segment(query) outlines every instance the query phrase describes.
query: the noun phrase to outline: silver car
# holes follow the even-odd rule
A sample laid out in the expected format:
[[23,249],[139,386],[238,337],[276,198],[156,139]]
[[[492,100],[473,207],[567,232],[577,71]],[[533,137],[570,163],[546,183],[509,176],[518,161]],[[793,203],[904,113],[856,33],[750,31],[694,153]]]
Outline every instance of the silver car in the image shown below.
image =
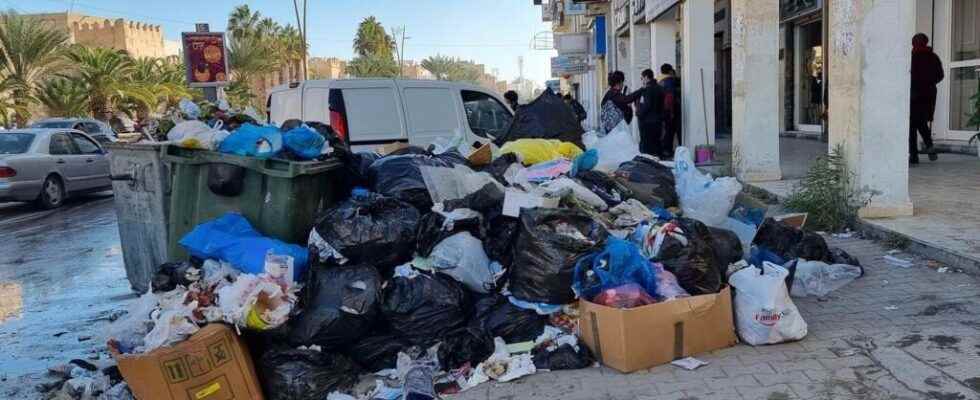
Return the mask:
[[101,144],[103,144],[114,141],[118,134],[112,129],[108,123],[91,118],[64,118],[54,117],[40,120],[30,125],[29,128],[52,128],[73,129],[78,130],[87,134]]
[[109,161],[103,148],[89,135],[75,129],[20,129],[0,132],[0,201],[34,201],[44,208],[60,207],[68,196],[111,189]]

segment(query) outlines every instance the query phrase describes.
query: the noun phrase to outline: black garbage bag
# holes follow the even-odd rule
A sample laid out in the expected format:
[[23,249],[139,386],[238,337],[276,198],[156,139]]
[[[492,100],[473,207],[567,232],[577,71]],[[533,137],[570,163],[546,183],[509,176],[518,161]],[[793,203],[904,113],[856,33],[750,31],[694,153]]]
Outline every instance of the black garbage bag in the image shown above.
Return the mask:
[[332,263],[340,261],[341,256],[354,264],[373,265],[383,272],[411,259],[415,245],[416,227],[420,217],[419,212],[412,206],[398,200],[371,193],[365,196],[347,200],[326,211],[319,216],[310,237],[309,246],[313,261],[321,263]]
[[679,206],[679,199],[675,189],[676,184],[671,169],[653,160],[639,156],[630,161],[622,164],[614,174],[619,182],[631,190],[634,198],[648,205],[658,205],[664,208]]
[[296,318],[291,331],[291,341],[297,345],[319,345],[325,350],[340,350],[366,336],[374,325],[379,314],[382,297],[382,280],[377,270],[373,266],[361,265],[326,268],[321,266],[312,266],[309,279],[303,291],[301,304],[304,311]]
[[343,171],[339,174],[341,186],[340,193],[349,194],[350,190],[355,187],[370,187],[369,174],[370,176],[370,166],[377,160],[382,157],[375,152],[361,152],[353,153],[340,146],[334,153],[337,159],[343,163]]
[[765,248],[786,260],[801,258],[812,261],[832,262],[831,253],[824,239],[818,234],[811,232],[807,232],[771,218],[766,218],[760,226],[758,232],[753,240],[753,244]]
[[151,282],[151,287],[153,292],[167,292],[173,290],[178,286],[188,286],[202,277],[203,273],[200,268],[191,263],[192,262],[186,262],[166,263],[162,264],[154,275]]
[[811,232],[804,232],[801,241],[794,246],[789,258],[800,258],[811,261],[816,261],[831,262],[831,252],[825,240],[818,234]]
[[486,183],[481,189],[466,196],[461,199],[457,199],[444,201],[445,211],[451,211],[460,208],[468,208],[485,214],[502,212],[503,203],[505,194],[499,187],[491,183]]
[[416,252],[423,257],[428,257],[436,246],[445,239],[457,233],[465,231],[470,232],[475,238],[483,238],[483,223],[482,219],[477,217],[471,218],[454,220],[450,228],[446,224],[446,217],[437,212],[432,212],[423,215],[418,224],[416,234]]
[[370,372],[376,372],[382,370],[396,367],[398,353],[412,346],[409,341],[396,335],[387,335],[385,336],[375,336],[366,338],[359,341],[355,344],[348,347],[346,354],[352,358],[358,364]]
[[236,197],[242,193],[244,185],[245,168],[237,165],[221,163],[215,163],[208,166],[208,186],[211,192],[217,195],[227,197]]
[[[830,251],[830,264],[843,264],[857,266],[861,267],[861,264],[859,260],[848,253],[844,250],[840,248],[831,248]],[[862,276],[863,274],[863,267],[862,269]]]
[[432,274],[421,273],[413,278],[396,276],[389,282],[382,307],[382,317],[387,322],[393,333],[400,335],[416,345],[430,344],[444,333],[465,325],[471,310],[468,293],[463,285],[450,276],[439,273]]
[[493,216],[488,215],[486,219],[486,236],[483,241],[484,249],[488,257],[493,261],[500,263],[505,269],[509,269],[513,264],[514,254],[513,252],[514,244],[519,232],[519,220],[499,213]]
[[536,311],[522,309],[511,304],[507,298],[501,295],[497,294],[484,297],[475,302],[475,312],[470,322],[470,326],[475,326],[493,337],[501,337],[508,343],[516,343],[534,340],[542,334],[547,321],[546,317],[539,315]]
[[492,175],[501,185],[510,186],[505,177],[505,172],[515,163],[519,164],[519,161],[515,153],[506,153],[495,159],[489,164],[480,168],[474,169],[480,172],[486,172]]
[[449,151],[438,155],[420,154],[390,155],[379,159],[372,164],[369,170],[370,181],[374,191],[382,194],[408,203],[423,211],[429,211],[433,205],[431,197],[426,187],[420,168],[424,166],[452,168],[456,164],[466,164],[466,159],[456,151]]
[[495,144],[501,146],[507,142],[527,138],[554,139],[573,143],[583,149],[582,136],[584,131],[572,108],[565,104],[562,98],[549,90],[546,90],[534,100],[529,103],[518,108],[507,132],[496,138]]
[[576,175],[576,179],[580,181],[583,185],[601,198],[609,207],[613,207],[634,196],[633,192],[627,187],[622,185],[609,175],[598,171],[581,171]]
[[257,370],[257,374],[262,382],[266,398],[270,400],[323,400],[330,392],[349,389],[357,383],[360,368],[346,356],[311,350],[283,348],[268,351],[260,360]]
[[712,294],[720,291],[726,265],[722,266],[715,254],[711,234],[706,225],[697,220],[685,218],[678,218],[672,221],[681,228],[687,241],[686,245],[680,240],[669,235],[665,237],[659,253],[654,260],[662,263],[666,269],[676,276],[681,287],[692,295]]
[[587,347],[580,343],[578,352],[572,345],[564,344],[549,353],[544,345],[532,351],[532,358],[537,369],[554,371],[561,370],[571,370],[587,368],[593,365],[595,360]]
[[723,270],[727,270],[727,266],[744,258],[743,248],[738,236],[732,231],[720,228],[708,227],[711,238],[711,245],[715,251],[715,255],[719,265],[724,267]]
[[579,210],[534,208],[521,210],[519,232],[514,249],[514,259],[509,278],[510,290],[515,297],[526,301],[553,304],[566,304],[575,300],[571,287],[575,265],[580,258],[602,247],[605,243],[608,233],[603,227],[587,214]]
[[494,339],[482,330],[469,327],[454,330],[442,336],[437,353],[440,364],[444,370],[456,369],[467,363],[474,367],[488,358],[494,352]]

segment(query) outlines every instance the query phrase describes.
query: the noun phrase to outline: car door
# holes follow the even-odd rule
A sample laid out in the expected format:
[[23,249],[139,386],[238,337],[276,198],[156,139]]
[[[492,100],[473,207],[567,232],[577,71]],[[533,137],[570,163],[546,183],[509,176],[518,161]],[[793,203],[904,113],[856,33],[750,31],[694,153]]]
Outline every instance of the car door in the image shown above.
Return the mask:
[[342,100],[344,104],[346,122],[348,130],[348,142],[353,150],[372,149],[384,144],[407,140],[403,124],[402,109],[399,104],[400,100],[393,80],[350,80],[335,82],[336,89],[340,90]]
[[55,170],[60,174],[63,179],[64,189],[69,192],[83,190],[86,188],[84,180],[86,165],[68,132],[59,132],[51,135],[49,141],[49,153]]
[[408,139],[411,144],[425,147],[439,137],[451,138],[464,132],[459,117],[460,113],[454,93],[450,88],[441,83],[429,82],[405,82],[400,84],[408,130]]
[[107,157],[101,147],[93,140],[80,133],[72,132],[71,137],[85,164],[84,176],[82,178],[84,185],[87,189],[107,187],[111,186],[111,182],[109,178],[109,162]]

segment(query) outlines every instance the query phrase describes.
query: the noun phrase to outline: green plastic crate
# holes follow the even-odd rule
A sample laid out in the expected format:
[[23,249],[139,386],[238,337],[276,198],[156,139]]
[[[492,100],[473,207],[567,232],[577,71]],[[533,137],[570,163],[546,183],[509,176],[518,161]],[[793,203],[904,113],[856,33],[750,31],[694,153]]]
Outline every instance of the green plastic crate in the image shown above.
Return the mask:
[[[173,178],[168,233],[168,249],[171,260],[183,260],[189,256],[179,243],[180,239],[198,225],[230,212],[240,212],[262,234],[290,243],[305,245],[315,217],[320,211],[333,205],[337,199],[338,181],[341,165],[340,161],[292,161],[268,159],[264,160],[209,151],[185,149],[175,146],[166,146],[161,149],[163,161],[169,164]],[[212,193],[208,186],[209,166],[218,163],[231,164],[245,168],[243,191],[236,197],[226,197]]]

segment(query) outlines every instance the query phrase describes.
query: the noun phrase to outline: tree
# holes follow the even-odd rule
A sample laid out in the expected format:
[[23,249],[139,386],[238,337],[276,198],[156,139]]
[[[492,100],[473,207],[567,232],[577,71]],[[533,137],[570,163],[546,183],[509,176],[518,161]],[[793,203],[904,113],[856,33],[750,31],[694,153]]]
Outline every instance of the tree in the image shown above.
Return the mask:
[[359,25],[358,30],[353,43],[353,49],[359,57],[376,56],[382,58],[389,58],[394,60],[393,56],[396,45],[394,39],[387,33],[382,25],[373,15],[364,19]]
[[137,86],[148,91],[148,97],[145,102],[138,99],[127,98],[126,108],[131,111],[140,119],[146,118],[150,112],[176,105],[180,98],[187,97],[193,97],[193,92],[186,86],[186,78],[182,65],[172,58],[152,58],[146,57],[133,60],[133,70],[130,77],[133,83]]
[[437,54],[437,55],[428,57],[422,61],[420,65],[434,75],[437,80],[449,80],[449,76],[456,62],[452,57]]
[[482,76],[482,72],[476,64],[470,61],[463,61],[463,60],[442,55],[436,55],[427,58],[421,62],[421,66],[433,74],[438,80],[461,81],[465,82],[478,83]]
[[83,117],[88,115],[89,109],[88,103],[89,95],[87,89],[80,81],[64,78],[56,78],[47,81],[40,88],[37,93],[37,98],[46,109],[49,116],[58,117]]
[[12,11],[8,11],[0,16],[0,86],[8,90],[12,99],[7,109],[13,116],[18,126],[25,126],[30,118],[29,106],[36,101],[35,92],[48,75],[64,66],[63,52],[69,39],[66,31],[55,28],[47,24],[28,19]]
[[68,57],[74,65],[75,71],[65,77],[76,81],[83,86],[88,93],[89,110],[94,117],[107,122],[116,110],[116,106],[126,102],[139,102],[150,105],[153,101],[154,93],[147,87],[138,85],[133,81],[132,76],[135,71],[135,65],[132,58],[125,51],[102,48],[91,48],[79,46],[75,46],[68,53]]
[[235,36],[239,37],[251,34],[255,32],[256,28],[259,24],[261,17],[259,12],[252,12],[247,4],[235,7],[229,16],[228,25],[227,29],[231,36]]
[[[240,88],[247,88],[254,80],[263,75],[280,70],[281,65],[277,57],[277,51],[271,42],[254,35],[232,36],[228,43],[229,62],[231,66],[233,83],[238,83]],[[249,102],[255,96],[247,89]],[[244,100],[240,96],[239,101]],[[242,102],[235,105],[242,105]]]
[[347,73],[355,77],[366,78],[374,77],[375,78],[391,78],[399,76],[399,67],[393,58],[375,55],[359,56],[352,60],[347,66]]

